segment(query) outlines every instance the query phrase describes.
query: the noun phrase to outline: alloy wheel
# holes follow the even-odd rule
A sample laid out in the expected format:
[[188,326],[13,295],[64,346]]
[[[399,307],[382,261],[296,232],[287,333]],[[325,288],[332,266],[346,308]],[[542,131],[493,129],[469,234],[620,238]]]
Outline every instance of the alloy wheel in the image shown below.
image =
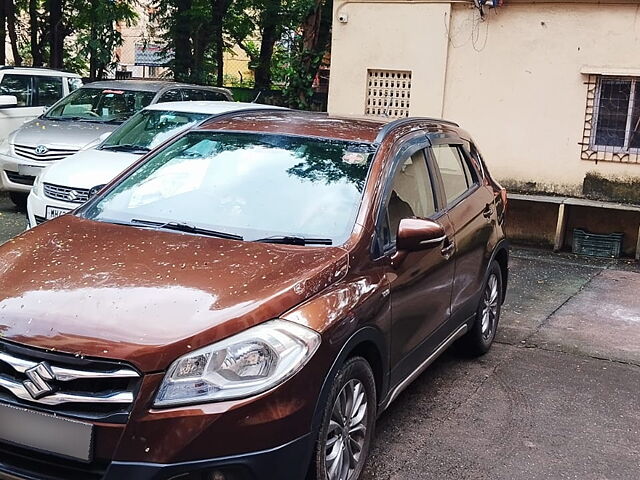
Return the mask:
[[325,440],[326,452],[325,463],[328,480],[351,480],[362,458],[362,452],[366,438],[367,430],[367,397],[364,385],[358,379],[353,379],[344,385],[336,399],[332,409],[327,435]]
[[484,340],[489,340],[494,335],[499,307],[499,293],[498,289],[499,283],[497,277],[493,272],[488,279],[483,298],[481,329],[482,336]]

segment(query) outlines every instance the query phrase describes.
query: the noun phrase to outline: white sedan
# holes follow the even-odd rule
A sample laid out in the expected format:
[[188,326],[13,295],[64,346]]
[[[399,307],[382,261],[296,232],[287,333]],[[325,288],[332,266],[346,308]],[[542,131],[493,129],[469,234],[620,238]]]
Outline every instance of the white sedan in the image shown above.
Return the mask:
[[97,147],[81,151],[58,162],[45,169],[36,179],[27,202],[27,209],[29,228],[66,213],[76,208],[85,202],[97,191],[143,155],[170,138],[211,116],[219,115],[230,112],[251,109],[273,109],[280,108],[249,103],[215,101],[164,102],[149,106],[139,112],[117,129]]

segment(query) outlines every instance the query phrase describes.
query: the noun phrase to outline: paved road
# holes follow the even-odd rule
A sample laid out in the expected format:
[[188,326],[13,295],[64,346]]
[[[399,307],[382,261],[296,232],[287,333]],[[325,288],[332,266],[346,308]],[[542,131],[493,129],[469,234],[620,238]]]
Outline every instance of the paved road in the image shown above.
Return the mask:
[[[635,262],[616,262],[608,260],[588,260],[570,255],[554,255],[533,250],[515,249],[512,255],[510,287],[497,343],[489,354],[478,360],[462,359],[448,352],[407,389],[382,416],[377,425],[377,436],[365,480],[556,479],[604,480],[622,479],[637,480],[640,475],[640,271]],[[24,215],[16,212],[7,199],[0,196],[0,242],[24,229]]]

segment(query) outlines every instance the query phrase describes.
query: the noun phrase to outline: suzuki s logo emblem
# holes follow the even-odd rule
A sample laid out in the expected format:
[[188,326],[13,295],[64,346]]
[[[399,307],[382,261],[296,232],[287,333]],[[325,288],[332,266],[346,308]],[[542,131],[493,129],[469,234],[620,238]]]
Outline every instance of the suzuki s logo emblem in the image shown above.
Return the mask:
[[42,145],[37,145],[34,151],[35,154],[40,155],[45,155],[49,150],[46,146]]
[[67,196],[68,200],[73,201],[77,199],[78,197],[78,192],[74,190],[72,190],[68,192]]
[[26,370],[25,374],[29,378],[22,383],[31,396],[36,400],[53,393],[54,389],[46,382],[55,380],[55,376],[49,366],[46,362],[42,362],[37,365]]

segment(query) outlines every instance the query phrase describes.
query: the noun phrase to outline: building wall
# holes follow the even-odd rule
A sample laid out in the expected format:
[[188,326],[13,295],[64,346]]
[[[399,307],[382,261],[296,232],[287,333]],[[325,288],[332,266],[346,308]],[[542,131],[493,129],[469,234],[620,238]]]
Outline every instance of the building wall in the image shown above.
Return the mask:
[[[406,3],[384,4],[343,2],[336,5],[329,108],[332,113],[363,115],[367,68],[402,68],[414,71],[410,114],[444,117],[458,122],[473,134],[494,174],[511,188],[581,195],[583,180],[587,172],[596,172],[606,177],[627,181],[640,176],[640,164],[585,161],[580,158],[585,115],[587,77],[580,72],[584,66],[596,66],[603,69],[640,69],[640,38],[640,16],[637,3],[628,5],[577,2],[537,4],[506,0],[506,5],[494,11],[489,10],[483,22],[477,10],[466,3]],[[349,23],[340,24],[337,16],[348,13]]]
[[[386,3],[373,5],[368,3],[336,3],[334,21],[328,110],[333,113],[363,116],[366,97],[367,69],[412,70],[411,114],[418,115],[427,112],[437,112],[439,117],[442,112],[445,73],[447,61],[447,41],[445,23],[451,9],[449,4]],[[348,23],[341,23],[338,19],[340,15],[348,15]]]

